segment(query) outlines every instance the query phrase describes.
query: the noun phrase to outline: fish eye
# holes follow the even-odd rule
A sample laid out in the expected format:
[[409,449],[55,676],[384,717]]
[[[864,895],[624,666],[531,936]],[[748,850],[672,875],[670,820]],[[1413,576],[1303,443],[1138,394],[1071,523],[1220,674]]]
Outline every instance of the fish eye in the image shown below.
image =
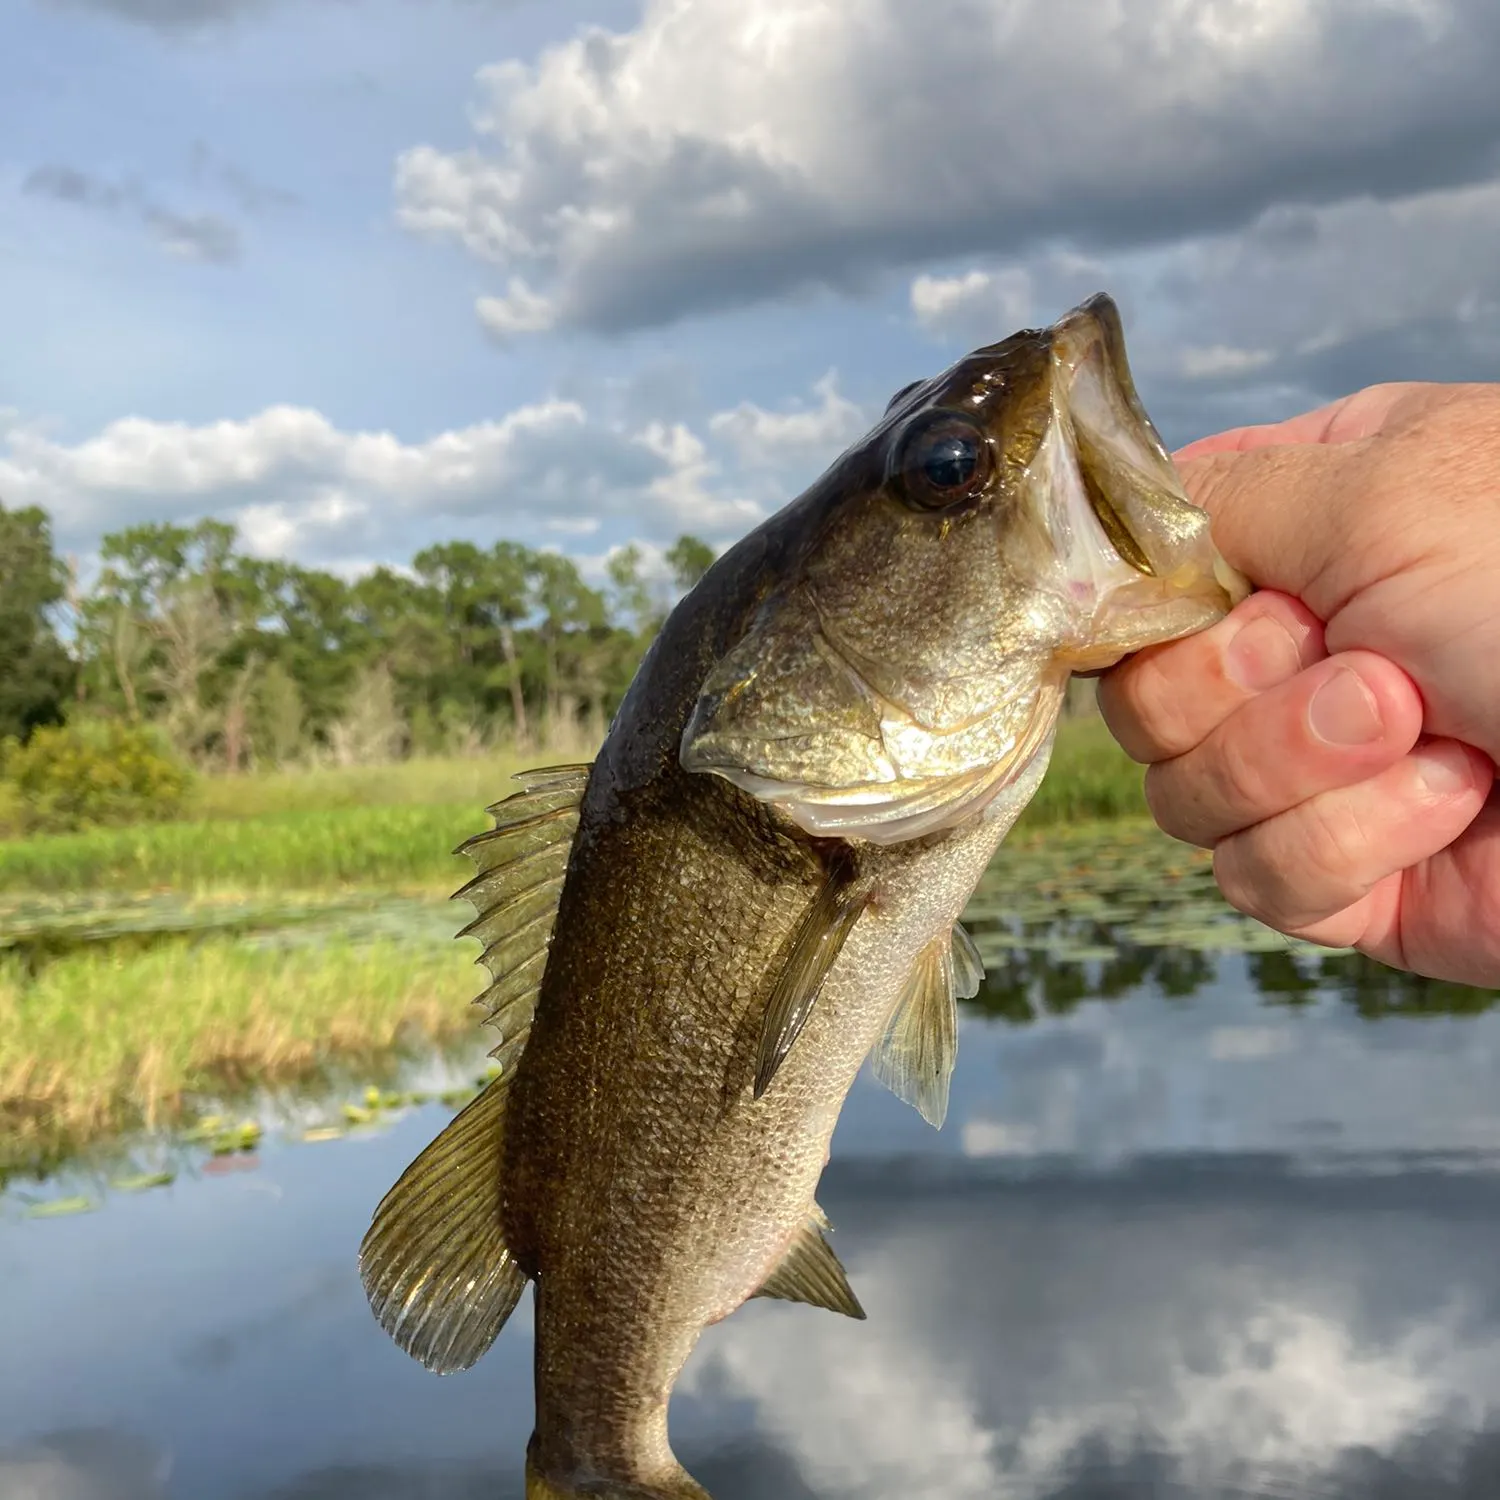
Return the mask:
[[940,509],[975,496],[987,484],[993,471],[993,450],[984,432],[971,420],[949,413],[935,413],[909,429],[895,451],[892,475],[907,502],[920,509]]

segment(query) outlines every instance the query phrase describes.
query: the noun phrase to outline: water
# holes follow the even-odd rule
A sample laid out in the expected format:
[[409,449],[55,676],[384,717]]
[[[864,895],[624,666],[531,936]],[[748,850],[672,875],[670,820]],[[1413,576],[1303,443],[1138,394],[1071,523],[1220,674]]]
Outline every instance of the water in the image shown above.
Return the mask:
[[[980,1006],[966,1013],[949,1122],[940,1134],[864,1076],[849,1097],[820,1195],[869,1322],[757,1300],[705,1335],[673,1402],[676,1448],[718,1500],[1119,1500],[1268,1497],[1284,1500],[1494,1500],[1500,1480],[1500,1015],[1461,993],[1399,985],[1347,958],[1322,963],[1298,953],[1139,945],[1142,912],[1097,910],[1047,929],[978,921],[995,969]],[[402,1357],[372,1322],[354,1272],[353,1255],[374,1203],[449,1114],[437,1105],[406,1111],[384,1131],[315,1145],[271,1130],[256,1155],[182,1175],[168,1189],[106,1196],[96,1214],[25,1220],[13,1194],[0,1226],[0,1500],[521,1500],[521,1457],[531,1422],[529,1304],[474,1372],[438,1380]]]

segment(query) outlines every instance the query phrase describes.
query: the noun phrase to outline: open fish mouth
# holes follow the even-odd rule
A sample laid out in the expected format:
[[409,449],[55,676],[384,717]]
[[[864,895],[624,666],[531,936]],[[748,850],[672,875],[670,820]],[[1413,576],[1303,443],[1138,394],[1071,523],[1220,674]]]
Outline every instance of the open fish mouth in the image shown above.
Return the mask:
[[1211,542],[1207,515],[1190,503],[1169,453],[1139,398],[1126,354],[1123,327],[1113,299],[1100,293],[1067,314],[1050,329],[1054,370],[1055,428],[1038,453],[1038,462],[1050,468],[1049,526],[1068,593],[1073,625],[1056,653],[1057,664],[1074,672],[1098,672],[1132,651],[1203,628],[1248,594],[1251,585],[1224,561]]
[[893,843],[940,832],[986,812],[1002,794],[1015,805],[1026,768],[1042,765],[1070,673],[1101,671],[1132,652],[1212,625],[1249,591],[1213,547],[1207,514],[1189,501],[1169,455],[1136,394],[1116,305],[1101,294],[1045,329],[1022,331],[896,397],[880,425],[801,500],[809,517],[806,548],[705,679],[678,750],[685,770],[713,773],[788,814],[807,834]]

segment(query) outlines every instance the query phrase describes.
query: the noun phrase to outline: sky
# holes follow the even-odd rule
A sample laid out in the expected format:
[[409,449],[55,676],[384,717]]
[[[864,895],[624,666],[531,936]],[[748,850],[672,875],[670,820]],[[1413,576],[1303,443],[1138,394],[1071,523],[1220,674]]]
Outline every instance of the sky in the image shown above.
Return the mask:
[[684,530],[724,546],[790,499],[874,421],[895,389],[1103,289],[1120,302],[1138,385],[1169,445],[1230,425],[1281,418],[1377,380],[1500,378],[1500,9],[1490,0],[429,0],[7,0],[0,94],[0,503],[45,507],[62,550],[87,562],[105,533],[144,520],[232,520],[247,550],[351,574],[456,537],[561,548],[596,572],[611,549],[636,540],[652,558]]

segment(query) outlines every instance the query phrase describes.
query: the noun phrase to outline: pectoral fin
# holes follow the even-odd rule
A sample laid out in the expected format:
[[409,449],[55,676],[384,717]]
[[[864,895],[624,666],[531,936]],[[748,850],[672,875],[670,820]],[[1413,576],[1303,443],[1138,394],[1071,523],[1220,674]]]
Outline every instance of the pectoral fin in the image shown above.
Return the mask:
[[[958,927],[952,936],[933,940],[919,955],[874,1057],[874,1073],[893,1093],[910,1104],[935,1127],[940,1127],[947,1112],[950,1080],[956,1057],[957,1027],[955,951],[959,948]],[[965,952],[962,959],[964,983],[969,984],[974,977]]]
[[822,1230],[827,1227],[827,1219],[816,1209],[796,1234],[784,1258],[764,1284],[752,1295],[800,1302],[841,1313],[862,1321],[866,1315],[849,1284],[843,1267],[823,1236]]
[[869,899],[870,885],[843,863],[831,871],[798,928],[785,964],[775,983],[763,1017],[754,1094],[757,1100],[765,1093],[809,1017],[822,984]]

